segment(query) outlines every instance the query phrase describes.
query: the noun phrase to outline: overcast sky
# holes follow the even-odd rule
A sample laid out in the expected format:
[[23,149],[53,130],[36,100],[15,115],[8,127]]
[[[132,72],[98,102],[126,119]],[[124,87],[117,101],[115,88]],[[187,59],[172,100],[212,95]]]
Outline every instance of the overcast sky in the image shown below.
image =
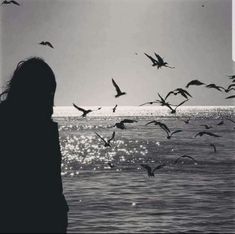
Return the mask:
[[[18,62],[23,59],[33,56],[38,56],[44,58],[54,70],[58,85],[56,95],[55,105],[70,105],[74,102],[81,106],[94,105],[136,105],[155,99],[158,92],[165,96],[167,92],[178,87],[184,87],[190,80],[198,79],[206,83],[215,83],[221,85],[227,85],[229,79],[225,76],[233,73],[232,52],[232,0],[226,0],[74,0],[18,0],[21,6],[9,5],[1,5],[1,18],[1,86],[9,79]],[[226,95],[217,91],[199,87],[192,87],[188,89],[193,97],[186,105],[234,105],[234,100],[225,100]],[[163,56],[169,64],[176,67],[175,69],[164,68],[157,70],[145,56],[144,52],[152,55],[156,52]],[[128,94],[117,99],[114,98],[115,92],[110,79],[114,78],[119,85]],[[38,45],[41,40],[48,40],[54,45],[55,49]],[[172,100],[174,102],[182,99]]]

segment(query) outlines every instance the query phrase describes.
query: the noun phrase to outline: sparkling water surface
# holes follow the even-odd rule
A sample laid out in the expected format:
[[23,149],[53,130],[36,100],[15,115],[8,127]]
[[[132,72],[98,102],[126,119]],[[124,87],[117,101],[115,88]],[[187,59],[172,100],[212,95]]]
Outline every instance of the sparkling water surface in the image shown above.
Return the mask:
[[[235,123],[227,119],[234,119],[234,111],[219,113],[215,112],[208,115],[204,113],[200,115],[194,111],[176,116],[111,116],[103,116],[82,118],[78,117],[64,117],[56,118],[59,124],[62,158],[62,169],[64,192],[70,208],[68,233],[87,232],[94,233],[99,232],[116,233],[145,232],[204,232],[233,233],[235,228]],[[166,124],[171,130],[182,129],[183,131],[174,135],[168,140],[164,131],[157,126],[152,125],[144,126],[150,120],[157,120]],[[146,170],[141,167],[141,162],[153,167],[165,162],[165,167],[155,171],[155,177],[148,177]],[[106,138],[111,137],[113,131],[117,132],[115,138],[111,143],[112,147],[105,148],[102,141],[96,136],[95,131]],[[115,123],[126,118],[137,120],[137,123],[127,124],[125,130],[118,129],[112,127]],[[199,137],[194,137],[200,131],[209,131],[222,136],[218,137],[203,136]],[[174,161],[183,154],[191,155],[198,163],[184,157],[175,165]],[[203,123],[213,127],[208,130],[204,130]],[[218,152],[214,153],[211,143],[215,144]],[[192,117],[187,125],[183,120],[189,117]],[[108,165],[108,161],[114,164],[112,168]],[[224,124],[217,125],[222,119]]]

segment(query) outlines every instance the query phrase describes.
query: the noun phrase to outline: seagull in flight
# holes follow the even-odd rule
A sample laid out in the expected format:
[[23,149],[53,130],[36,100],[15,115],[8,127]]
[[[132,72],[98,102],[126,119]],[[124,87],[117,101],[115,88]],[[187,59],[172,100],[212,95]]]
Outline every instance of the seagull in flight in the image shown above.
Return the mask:
[[154,172],[157,170],[162,168],[166,166],[166,164],[161,164],[156,167],[153,169],[148,165],[146,164],[140,164],[142,168],[146,169],[149,177],[154,177],[155,176]]
[[205,85],[205,84],[198,80],[193,80],[189,82],[186,86],[186,88],[189,88],[189,86],[194,85],[198,86]]
[[172,91],[171,91],[166,95],[165,100],[172,94],[176,95],[180,94],[181,95],[185,98],[188,99],[188,97],[192,97],[191,94],[189,94],[186,90],[181,88],[178,88],[176,89]]
[[154,121],[151,121],[144,125],[146,126],[150,124],[154,123],[154,125],[158,125],[159,126],[165,131],[169,133],[170,133],[170,129],[166,126],[168,125],[165,125],[165,124],[158,121],[152,120]]
[[13,0],[11,1],[4,0],[1,5],[2,5],[6,4],[5,5],[9,4],[13,4],[19,6],[21,5],[16,1]]
[[54,48],[52,44],[48,41],[43,41],[39,43],[40,45],[47,46],[53,48]]
[[101,136],[97,133],[95,132],[96,135],[104,142],[104,146],[107,147],[111,147],[110,141],[111,142],[114,138],[115,136],[115,132],[113,132],[112,137],[110,139],[106,140]]
[[[91,110],[91,109],[86,110],[80,107],[79,107],[73,103],[73,106],[78,110],[82,112],[83,112],[82,117],[86,117],[87,114],[94,111],[96,110]],[[97,110],[100,110],[101,108],[100,106]]]
[[200,136],[200,137],[204,135],[206,135],[216,137],[220,137],[222,136],[209,132],[204,131],[197,133],[194,137]]
[[233,96],[229,96],[224,99],[230,99],[235,98],[235,95],[231,95]]
[[112,77],[112,82],[114,87],[115,87],[117,94],[115,96],[116,98],[126,94],[126,92],[122,92],[118,85],[117,84]]
[[168,63],[164,61],[164,60],[159,54],[155,53],[154,53],[156,57],[156,59],[149,55],[145,53],[144,53],[152,62],[153,63],[152,66],[157,66],[158,69],[164,66],[165,67],[171,68],[172,69],[176,67],[172,67],[168,66]]
[[128,123],[133,123],[138,121],[135,120],[125,119],[121,121],[118,123],[114,123],[116,124],[112,127],[116,127],[120,129],[126,129],[125,125],[123,124]]
[[174,165],[175,164],[182,158],[188,158],[194,161],[195,164],[198,164],[197,160],[196,160],[192,157],[188,155],[183,155],[179,157],[174,161]]
[[150,104],[151,105],[155,103],[159,103],[156,101],[149,101],[151,102],[147,102],[140,105],[138,106],[142,106]]
[[213,88],[221,92],[223,92],[221,91],[225,89],[221,86],[216,86],[218,85],[211,83],[213,84],[209,84],[205,86],[208,88]]

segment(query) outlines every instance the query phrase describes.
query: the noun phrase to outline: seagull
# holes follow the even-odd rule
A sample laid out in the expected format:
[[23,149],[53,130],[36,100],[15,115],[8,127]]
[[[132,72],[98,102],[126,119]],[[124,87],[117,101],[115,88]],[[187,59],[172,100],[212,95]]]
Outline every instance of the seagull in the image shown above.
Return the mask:
[[112,82],[116,90],[117,94],[115,96],[116,98],[126,94],[126,92],[122,92],[117,84],[112,77]]
[[222,119],[217,125],[219,126],[224,124],[224,121]]
[[215,144],[211,143],[210,146],[213,147],[214,151],[215,154],[217,150]]
[[199,126],[204,126],[206,128],[204,129],[209,129],[213,127],[211,126],[209,126],[205,124]]
[[115,132],[113,132],[112,137],[106,141],[104,138],[97,133],[95,132],[96,135],[104,142],[104,146],[107,147],[111,147],[111,146],[110,142],[114,139],[115,135]]
[[[94,111],[96,110],[91,110],[91,109],[86,110],[82,108],[77,106],[78,105],[73,104],[74,107],[78,110],[82,112],[83,112],[82,117],[86,117],[87,114]],[[97,110],[100,110],[101,108],[100,106]]]
[[14,4],[20,6],[20,4],[16,1],[13,0],[11,1],[4,0],[1,5],[6,4],[6,5],[9,4]]
[[188,95],[190,97],[192,97],[191,94],[189,94],[186,90],[181,88],[178,88],[174,90],[169,92],[165,98],[165,100],[172,94],[176,95],[181,94],[184,98],[188,99]]
[[120,129],[125,129],[126,128],[124,124],[127,123],[133,123],[138,121],[135,120],[126,119],[122,120],[122,121],[118,123],[114,123],[116,124],[112,127],[116,127]]
[[45,46],[48,46],[52,48],[54,48],[52,44],[50,42],[46,41],[43,41],[38,44]]
[[168,63],[163,60],[163,59],[159,54],[155,53],[154,53],[157,59],[155,59],[151,56],[145,53],[144,53],[152,62],[153,63],[152,66],[157,66],[158,69],[164,66],[165,67],[171,68],[172,69],[176,67],[172,67],[168,66]]
[[153,123],[156,125],[158,125],[164,130],[169,133],[170,133],[170,130],[169,129],[165,124],[158,121],[152,120],[154,121],[151,121],[144,125],[146,126]]
[[231,95],[233,96],[229,96],[224,99],[228,99],[235,98],[235,95]]
[[225,89],[224,88],[220,86],[216,86],[218,85],[211,83],[213,84],[209,84],[205,86],[208,88],[212,88],[216,89],[221,92],[223,90],[221,89]]
[[112,109],[113,111],[114,114],[118,105],[116,104],[114,108]]
[[175,164],[182,158],[188,158],[194,161],[195,164],[198,164],[197,160],[196,160],[192,157],[187,155],[183,155],[179,157],[174,161],[174,165]]
[[233,90],[235,90],[235,88],[233,88],[235,85],[235,84],[231,84],[226,88],[222,87],[223,90],[227,93]]
[[193,137],[201,136],[200,137],[204,135],[206,135],[216,137],[222,137],[218,135],[210,132],[203,131],[198,133]]
[[150,177],[154,177],[155,176],[154,173],[155,171],[161,168],[166,166],[166,164],[161,164],[156,167],[152,170],[152,168],[146,164],[140,164],[141,166],[142,167],[147,170],[148,176]]
[[139,106],[147,105],[148,104],[152,105],[153,104],[158,102],[156,101],[149,101],[151,102],[147,102],[140,105]]
[[186,88],[187,88],[192,85],[200,86],[201,85],[205,85],[205,84],[198,80],[193,80],[189,82],[186,86]]
[[172,132],[171,132],[167,126],[165,124],[165,126],[162,124],[158,124],[161,128],[161,129],[165,131],[167,135],[167,139],[171,139],[172,135],[174,135],[176,133],[182,132],[182,130],[176,130]]

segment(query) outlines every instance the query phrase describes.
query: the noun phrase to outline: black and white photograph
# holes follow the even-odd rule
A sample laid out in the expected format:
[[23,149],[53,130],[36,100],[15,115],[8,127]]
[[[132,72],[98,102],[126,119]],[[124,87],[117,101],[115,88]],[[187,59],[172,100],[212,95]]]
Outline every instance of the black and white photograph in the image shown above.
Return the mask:
[[1,0],[0,5],[0,180],[0,233],[234,233],[235,229],[235,0]]

